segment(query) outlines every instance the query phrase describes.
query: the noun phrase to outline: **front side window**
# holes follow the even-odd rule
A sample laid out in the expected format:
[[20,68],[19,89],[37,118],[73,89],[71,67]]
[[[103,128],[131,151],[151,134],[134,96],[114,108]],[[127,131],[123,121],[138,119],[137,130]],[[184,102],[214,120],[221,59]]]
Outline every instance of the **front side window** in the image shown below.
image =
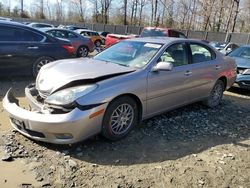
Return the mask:
[[141,68],[148,64],[150,61],[156,54],[162,46],[162,44],[144,42],[134,41],[122,41],[112,46],[95,56],[94,59],[100,60],[125,66],[132,67]]
[[192,55],[192,62],[194,63],[198,63],[207,61],[211,61],[211,60],[215,59],[215,54],[211,52],[212,51],[202,45],[198,44],[190,44],[191,51]]
[[188,59],[186,51],[186,45],[183,43],[179,43],[181,44],[175,44],[167,48],[167,49],[162,55],[158,61],[165,62],[170,62],[172,63],[174,67],[185,65],[189,64],[188,63]]

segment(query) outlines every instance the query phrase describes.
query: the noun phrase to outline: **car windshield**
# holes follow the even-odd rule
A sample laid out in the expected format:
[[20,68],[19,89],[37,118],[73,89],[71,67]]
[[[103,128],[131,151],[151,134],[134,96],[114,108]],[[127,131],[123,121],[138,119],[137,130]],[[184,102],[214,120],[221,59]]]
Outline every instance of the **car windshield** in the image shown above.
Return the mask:
[[112,46],[100,53],[95,56],[94,59],[113,63],[118,64],[124,66],[140,68],[144,67],[154,56],[162,46],[162,44],[144,42],[132,41],[122,41]]
[[236,49],[235,50],[228,54],[228,56],[233,57],[238,57],[248,59],[250,59],[250,47],[240,47]]

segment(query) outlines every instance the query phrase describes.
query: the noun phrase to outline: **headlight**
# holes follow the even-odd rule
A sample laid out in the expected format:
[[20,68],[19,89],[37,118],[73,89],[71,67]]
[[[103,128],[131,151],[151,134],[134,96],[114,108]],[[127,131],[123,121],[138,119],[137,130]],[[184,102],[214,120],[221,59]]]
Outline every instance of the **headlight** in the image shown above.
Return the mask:
[[250,75],[250,69],[246,69],[241,73],[245,75]]
[[89,93],[98,87],[96,86],[98,85],[86,85],[82,86],[78,86],[65,89],[57,92],[47,97],[48,98],[44,101],[47,103],[58,105],[67,105],[73,102],[77,99]]

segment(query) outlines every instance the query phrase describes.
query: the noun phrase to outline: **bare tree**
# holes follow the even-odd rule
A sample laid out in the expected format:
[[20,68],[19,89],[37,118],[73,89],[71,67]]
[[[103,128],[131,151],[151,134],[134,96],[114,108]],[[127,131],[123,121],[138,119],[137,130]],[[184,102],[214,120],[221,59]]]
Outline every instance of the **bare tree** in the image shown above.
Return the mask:
[[139,26],[141,26],[142,20],[142,14],[144,6],[145,6],[146,0],[140,0],[139,13]]
[[128,4],[127,0],[124,0],[124,20],[123,24],[126,25],[127,25],[127,6]]

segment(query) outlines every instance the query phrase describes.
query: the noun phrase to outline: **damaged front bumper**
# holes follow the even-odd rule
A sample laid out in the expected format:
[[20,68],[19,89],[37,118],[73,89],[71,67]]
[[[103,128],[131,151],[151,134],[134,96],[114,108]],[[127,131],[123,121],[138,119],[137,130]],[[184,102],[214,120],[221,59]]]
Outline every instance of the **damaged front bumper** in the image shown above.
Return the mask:
[[72,109],[71,111],[59,114],[52,114],[48,112],[50,111],[43,110],[43,105],[34,98],[32,88],[27,87],[25,91],[29,103],[32,110],[27,110],[19,106],[18,101],[14,96],[11,88],[7,93],[3,100],[3,106],[9,115],[11,125],[18,131],[24,135],[35,140],[58,144],[70,144],[78,142],[83,140],[100,132],[102,124],[103,114],[93,117],[90,115],[101,109],[105,109],[107,104],[103,104],[97,107],[90,109],[84,111],[77,108]]

